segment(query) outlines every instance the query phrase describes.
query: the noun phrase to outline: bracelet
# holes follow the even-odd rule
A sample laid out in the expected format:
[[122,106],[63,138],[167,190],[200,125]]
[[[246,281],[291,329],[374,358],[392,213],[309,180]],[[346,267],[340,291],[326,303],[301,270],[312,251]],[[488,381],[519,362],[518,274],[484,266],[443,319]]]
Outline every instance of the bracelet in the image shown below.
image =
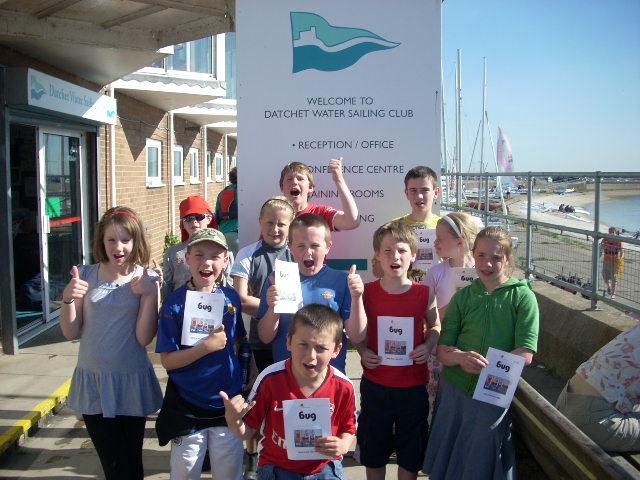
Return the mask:
[[70,301],[62,300],[64,304],[70,305],[71,304],[75,302],[75,300],[73,297]]

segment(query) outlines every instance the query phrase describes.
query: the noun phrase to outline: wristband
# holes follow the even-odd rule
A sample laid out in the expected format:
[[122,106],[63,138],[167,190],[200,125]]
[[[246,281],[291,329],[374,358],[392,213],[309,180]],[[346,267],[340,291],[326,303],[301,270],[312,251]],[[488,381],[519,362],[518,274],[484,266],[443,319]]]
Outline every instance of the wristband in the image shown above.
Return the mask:
[[71,301],[67,301],[63,299],[63,303],[69,305],[75,302],[75,299],[73,298],[72,297]]

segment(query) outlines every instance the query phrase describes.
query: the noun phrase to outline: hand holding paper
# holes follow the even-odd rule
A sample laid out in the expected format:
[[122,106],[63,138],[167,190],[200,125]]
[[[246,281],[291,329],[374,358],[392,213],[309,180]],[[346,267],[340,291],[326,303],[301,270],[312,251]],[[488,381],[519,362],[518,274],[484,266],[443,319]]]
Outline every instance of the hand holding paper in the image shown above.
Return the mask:
[[275,266],[275,286],[277,286],[277,302],[273,299],[274,291],[272,291],[272,299],[274,303],[268,305],[274,307],[274,313],[296,313],[302,306],[302,293],[299,270],[297,263],[293,262],[288,262],[276,259]]
[[459,364],[464,371],[471,374],[479,374],[483,368],[485,368],[488,364],[487,359],[478,353],[473,351],[469,351],[467,352],[460,352],[460,360]]
[[376,354],[369,348],[364,348],[361,359],[363,364],[365,368],[369,369],[373,369],[380,365],[382,360],[382,357]]
[[473,399],[494,405],[504,408],[509,408],[519,381],[525,362],[524,358],[520,356],[493,348],[488,348],[487,358],[488,366],[481,371],[473,396]]
[[[323,437],[316,439],[315,447],[316,451],[320,453],[329,457],[335,457],[347,453],[350,445],[348,443],[345,448],[345,440],[340,438],[336,436],[329,436],[327,437]],[[349,434],[349,442],[353,436],[350,435]]]
[[206,337],[202,341],[204,348],[210,353],[221,350],[225,348],[227,342],[227,338],[226,334],[224,330],[224,325],[220,325],[217,329],[213,331]]
[[427,362],[428,354],[426,345],[427,344],[423,343],[419,345],[410,353],[409,358],[413,359],[414,363],[419,365],[423,364]]
[[267,305],[270,307],[274,308],[274,311],[278,303],[280,296],[279,291],[277,285],[271,285],[267,290],[266,297]]

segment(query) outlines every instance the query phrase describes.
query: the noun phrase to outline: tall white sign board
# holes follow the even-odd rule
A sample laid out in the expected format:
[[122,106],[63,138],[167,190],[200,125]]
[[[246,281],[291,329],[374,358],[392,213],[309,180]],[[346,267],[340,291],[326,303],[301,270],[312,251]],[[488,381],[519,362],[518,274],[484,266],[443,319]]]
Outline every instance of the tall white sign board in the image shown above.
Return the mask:
[[340,201],[327,166],[330,158],[343,157],[344,175],[357,203],[362,224],[357,230],[335,233],[330,258],[339,269],[357,263],[359,270],[370,267],[372,234],[379,225],[411,210],[404,194],[403,177],[412,166],[426,165],[440,172],[440,138],[441,0],[406,0],[402,2],[375,0],[281,0],[274,2],[259,0],[237,0],[238,120],[238,145],[240,244],[245,245],[259,238],[258,214],[260,207],[267,198],[280,193],[278,182],[280,171],[288,162],[299,161],[311,166],[316,182],[315,192],[309,203],[330,205],[340,209]]

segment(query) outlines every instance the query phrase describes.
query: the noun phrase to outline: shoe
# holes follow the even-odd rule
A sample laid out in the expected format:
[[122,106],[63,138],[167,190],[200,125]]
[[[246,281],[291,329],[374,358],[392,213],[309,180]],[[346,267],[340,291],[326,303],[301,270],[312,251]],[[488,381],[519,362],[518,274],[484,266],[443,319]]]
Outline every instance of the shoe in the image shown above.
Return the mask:
[[258,453],[248,453],[245,449],[244,456],[244,480],[257,480]]

